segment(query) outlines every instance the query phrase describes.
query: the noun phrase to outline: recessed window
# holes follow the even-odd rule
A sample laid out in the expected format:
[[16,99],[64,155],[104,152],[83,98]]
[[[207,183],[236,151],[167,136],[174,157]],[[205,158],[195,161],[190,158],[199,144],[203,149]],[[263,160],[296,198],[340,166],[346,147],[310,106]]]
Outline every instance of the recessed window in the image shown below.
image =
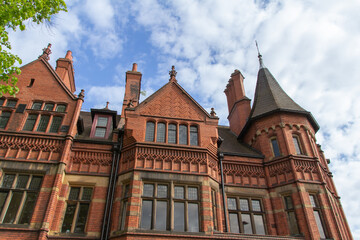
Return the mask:
[[309,195],[311,204],[313,208],[314,217],[316,222],[316,224],[318,228],[321,240],[322,239],[326,239],[326,236],[322,219],[321,209],[319,206],[317,199],[315,195]]
[[95,135],[93,136],[98,137],[104,138],[106,133],[106,129],[108,121],[108,118],[106,117],[98,117],[97,122],[96,128],[95,131]]
[[67,202],[67,206],[61,231],[65,233],[84,233],[86,225],[89,209],[92,197],[93,188],[89,187],[71,187]]
[[130,185],[128,184],[126,184],[124,188],[123,195],[122,206],[121,215],[121,219],[120,230],[124,230],[125,229],[126,217],[128,203],[128,199],[130,196]]
[[285,209],[290,232],[291,235],[296,235],[300,233],[299,230],[296,217],[295,210],[291,196],[285,196],[284,199],[285,205]]
[[293,135],[293,141],[296,152],[296,154],[301,155],[303,154],[300,143],[299,137],[297,136]]
[[169,124],[168,127],[168,143],[175,144],[177,143],[177,128],[176,124]]
[[0,105],[1,107],[4,103],[5,99],[4,98],[0,98]]
[[9,120],[11,113],[9,112],[2,112],[0,118],[0,129],[4,129],[6,126]]
[[34,210],[38,194],[41,186],[42,180],[42,176],[40,176],[25,174],[5,173],[3,177],[1,186],[0,191],[0,206],[1,216],[3,216],[2,223],[15,224],[29,224]]
[[43,110],[48,111],[52,111],[54,108],[54,104],[52,103],[46,103]]
[[149,141],[153,142],[154,141],[155,129],[155,123],[150,121],[146,123],[146,130],[145,141]]
[[181,144],[186,145],[187,143],[187,126],[185,125],[180,125],[179,128],[179,144]]
[[281,155],[277,139],[276,138],[272,138],[271,141],[271,143],[273,151],[274,157],[278,157],[281,156]]
[[58,104],[56,107],[56,110],[54,111],[59,112],[65,112],[66,108],[66,105],[62,104]]
[[230,231],[233,233],[239,233],[252,234],[265,235],[264,212],[261,205],[261,201],[257,199],[244,198],[232,197],[227,198],[229,215],[230,225]]
[[50,116],[46,115],[41,115],[39,123],[37,129],[38,132],[45,132],[47,128],[49,122]]
[[29,114],[24,126],[23,130],[28,131],[32,131],[34,127],[38,115],[36,114]]
[[157,142],[159,142],[164,143],[165,141],[166,131],[166,127],[165,123],[158,123],[157,126]]
[[198,144],[198,130],[197,126],[190,126],[190,145],[197,146]]
[[8,107],[14,108],[16,106],[17,102],[17,100],[9,100],[8,98],[6,105]]
[[41,110],[42,104],[41,102],[34,102],[31,109],[36,110]]
[[211,200],[212,204],[213,220],[213,224],[214,230],[217,230],[218,229],[217,224],[217,204],[216,199],[217,201],[216,195],[216,191],[212,189],[211,192]]
[[52,133],[56,133],[58,132],[61,125],[62,119],[62,117],[58,116],[54,116],[52,120],[51,126],[49,132]]

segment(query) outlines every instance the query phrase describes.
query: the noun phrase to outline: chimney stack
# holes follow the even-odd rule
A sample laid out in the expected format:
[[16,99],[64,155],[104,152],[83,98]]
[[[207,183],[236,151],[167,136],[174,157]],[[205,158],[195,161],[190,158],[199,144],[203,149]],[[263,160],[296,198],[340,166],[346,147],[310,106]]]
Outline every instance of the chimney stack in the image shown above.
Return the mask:
[[141,79],[142,75],[141,73],[137,71],[137,64],[133,63],[132,71],[127,71],[126,74],[126,78],[125,93],[124,97],[122,110],[121,117],[122,119],[124,116],[124,110],[127,108],[132,108],[136,107],[139,103],[140,92],[141,86]]
[[72,53],[69,49],[66,54],[65,58],[59,58],[56,63],[56,68],[55,70],[58,75],[71,92],[75,93],[74,92],[76,91],[74,79],[73,60]]

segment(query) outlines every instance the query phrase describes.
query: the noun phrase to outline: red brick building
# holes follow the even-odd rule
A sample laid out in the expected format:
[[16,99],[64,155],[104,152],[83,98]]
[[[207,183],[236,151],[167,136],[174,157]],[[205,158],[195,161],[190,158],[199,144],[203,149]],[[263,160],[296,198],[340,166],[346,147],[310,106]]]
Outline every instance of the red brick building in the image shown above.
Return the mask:
[[319,127],[312,114],[299,106],[284,92],[270,72],[262,63],[261,55],[256,89],[252,108],[250,99],[245,96],[243,75],[237,69],[232,73],[225,90],[228,102],[230,128],[218,125],[218,118],[213,110],[209,113],[198,104],[177,82],[175,68],[170,69],[170,81],[140,104],[141,75],[135,63],[131,71],[126,72],[126,88],[121,115],[107,107],[86,112],[81,111],[84,95],[84,90],[76,94],[71,51],[63,58],[58,59],[55,70],[48,62],[50,48],[46,48],[39,58],[21,68],[18,85],[20,91],[15,97],[3,96],[0,101],[0,239],[203,239],[353,239],[328,167],[329,162],[316,141],[315,134]]

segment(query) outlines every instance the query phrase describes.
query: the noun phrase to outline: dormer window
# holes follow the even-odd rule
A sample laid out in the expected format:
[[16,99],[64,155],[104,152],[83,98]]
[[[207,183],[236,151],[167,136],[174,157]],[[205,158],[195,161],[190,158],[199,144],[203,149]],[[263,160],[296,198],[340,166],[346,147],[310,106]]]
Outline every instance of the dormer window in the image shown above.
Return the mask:
[[90,136],[92,137],[99,138],[108,138],[109,135],[112,129],[112,116],[100,115],[95,115],[93,125]]

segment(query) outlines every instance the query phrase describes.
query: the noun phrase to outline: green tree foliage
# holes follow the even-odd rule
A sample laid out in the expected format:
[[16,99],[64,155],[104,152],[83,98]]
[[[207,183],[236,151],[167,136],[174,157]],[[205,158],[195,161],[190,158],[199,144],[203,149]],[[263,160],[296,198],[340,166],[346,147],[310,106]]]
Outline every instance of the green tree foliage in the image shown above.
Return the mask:
[[0,4],[0,97],[5,93],[9,93],[10,95],[14,95],[20,90],[15,86],[19,78],[15,77],[21,73],[20,68],[15,66],[22,63],[21,59],[18,56],[11,53],[11,45],[8,36],[8,30],[15,30],[19,29],[24,32],[26,22],[32,22],[38,24],[45,22],[51,22],[51,16],[61,11],[67,11],[66,5],[64,0],[2,0]]

